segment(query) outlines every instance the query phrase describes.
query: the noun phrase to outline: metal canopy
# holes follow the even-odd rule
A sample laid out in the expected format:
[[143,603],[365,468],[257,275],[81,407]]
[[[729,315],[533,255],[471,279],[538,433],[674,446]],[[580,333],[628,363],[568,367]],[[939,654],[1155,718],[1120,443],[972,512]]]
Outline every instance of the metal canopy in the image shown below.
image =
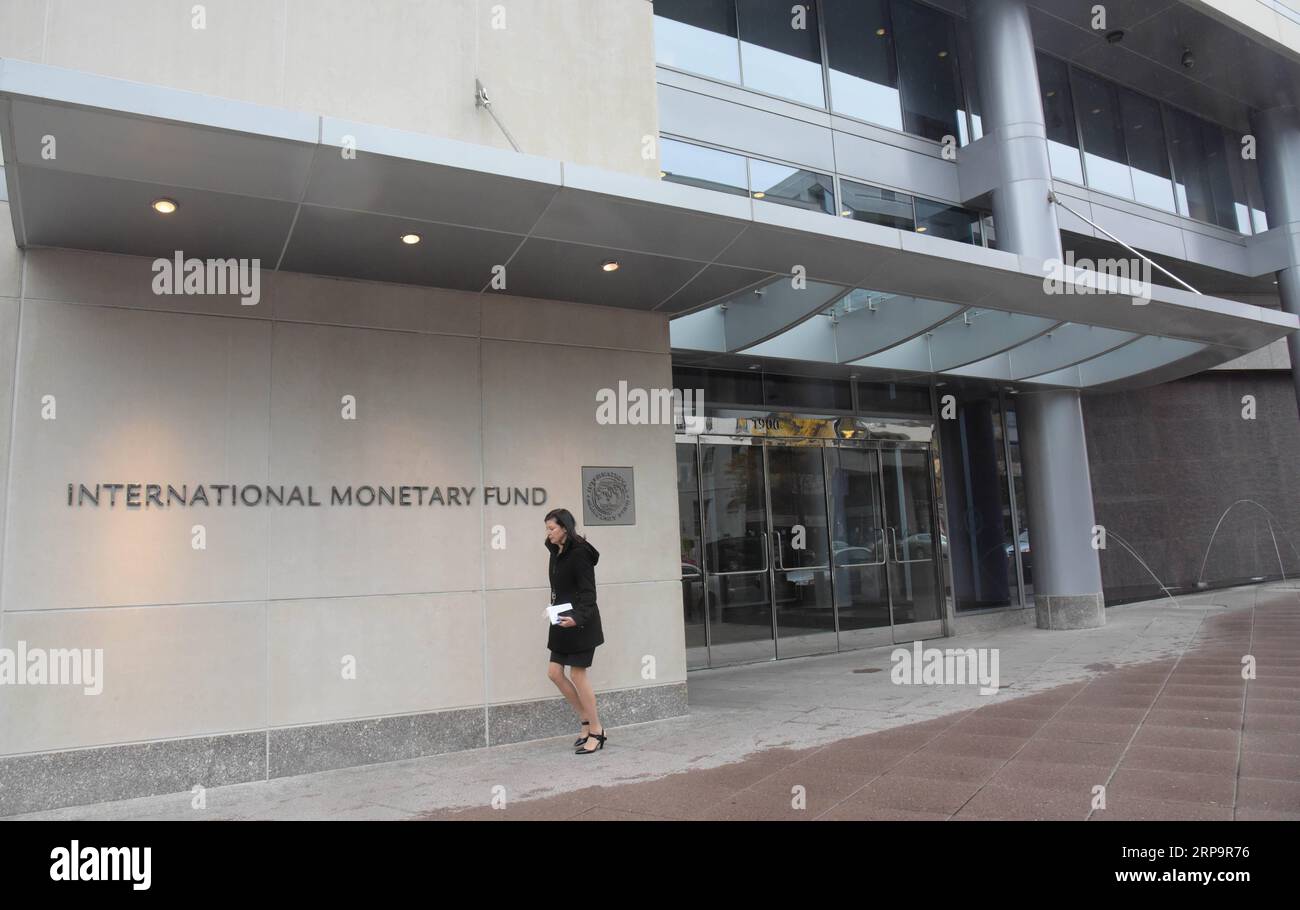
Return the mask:
[[[1060,293],[1044,293],[1045,263],[1001,252],[747,198],[361,123],[277,109],[18,61],[0,60],[0,134],[12,220],[18,245],[75,248],[157,257],[254,258],[274,269],[492,293],[493,268],[506,265],[506,294],[673,313],[673,346],[678,350],[770,356],[836,364],[1081,385],[1173,378],[1256,350],[1300,327],[1300,319],[1285,313],[1157,286],[1143,305],[1133,305],[1134,286],[1093,274],[1071,273]],[[1185,342],[1186,346],[1136,347],[1124,357],[1120,345],[1151,336]],[[160,195],[180,201],[178,213],[162,219],[149,206]],[[402,245],[399,235],[414,231],[424,238],[417,246]],[[47,136],[56,137],[56,154],[45,154]],[[617,272],[600,268],[613,258]]]

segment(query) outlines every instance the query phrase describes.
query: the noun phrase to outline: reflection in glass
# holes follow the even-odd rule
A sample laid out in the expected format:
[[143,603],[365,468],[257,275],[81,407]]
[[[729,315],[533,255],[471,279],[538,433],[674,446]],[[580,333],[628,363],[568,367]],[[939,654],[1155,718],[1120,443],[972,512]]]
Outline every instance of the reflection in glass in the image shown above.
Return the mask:
[[841,215],[857,220],[909,231],[915,229],[913,198],[909,195],[841,179],[842,207]]
[[1242,136],[1225,129],[1220,131],[1223,137],[1225,162],[1229,172],[1233,215],[1231,228],[1243,234],[1250,234],[1254,231],[1252,225],[1253,219],[1252,200],[1249,183],[1255,162],[1246,160],[1243,155]]
[[736,83],[741,82],[734,0],[654,0],[655,49],[657,63]]
[[[1231,229],[1249,231],[1249,203],[1245,190],[1245,177],[1240,166],[1240,151],[1225,130],[1181,110],[1167,108],[1176,178],[1176,190],[1180,212],[1192,218]],[[1239,218],[1238,201],[1244,205]]]
[[1137,202],[1174,212],[1175,205],[1168,150],[1165,138],[1160,105],[1155,101],[1125,89],[1120,89],[1119,95],[1134,196]]
[[954,24],[958,40],[958,61],[960,82],[964,84],[970,124],[970,132],[967,138],[966,119],[961,111],[958,112],[958,125],[963,134],[962,145],[979,140],[984,134],[982,124],[982,99],[970,28],[967,20],[956,20]]
[[[939,620],[936,576],[936,544],[932,518],[932,502],[928,459],[925,451],[904,449],[892,450],[883,451],[883,475],[885,491],[886,541],[890,559],[889,574],[893,605],[894,625]],[[939,546],[946,546],[946,541],[939,540]]]
[[944,486],[949,519],[950,552],[956,610],[972,610],[1019,604],[1019,599],[1008,478],[999,402],[996,398],[962,399],[954,419],[941,421],[940,432],[945,465]]
[[1123,124],[1116,86],[1084,72],[1073,70],[1074,101],[1078,108],[1082,130],[1087,182],[1093,188],[1129,199],[1133,198],[1133,185],[1127,160]]
[[769,547],[762,450],[759,446],[702,444],[700,449],[704,523],[704,553],[710,574],[709,631],[713,662],[774,657],[771,600],[768,573]]
[[[1251,158],[1242,160],[1242,167],[1245,174],[1248,195],[1251,201],[1251,225],[1255,233],[1261,233],[1269,230],[1269,220],[1267,212],[1267,208],[1259,174],[1257,158]],[[1241,147],[1240,139],[1237,146]]]
[[983,236],[986,247],[993,249],[998,249],[994,219],[992,214],[986,214],[981,218]]
[[789,166],[751,159],[750,164],[750,180],[754,198],[831,214],[835,212],[833,181],[830,176]]
[[[889,382],[873,382],[857,380],[859,413],[868,414],[908,414],[928,417],[932,409],[929,386]],[[873,292],[855,291],[854,294],[865,294]]]
[[890,622],[886,567],[884,520],[880,494],[879,457],[875,449],[843,447],[830,450],[831,466],[830,496],[832,517],[831,534],[834,565],[834,584],[842,644],[848,644],[854,630],[887,627]]
[[743,79],[748,87],[818,107],[826,107],[821,62],[820,36],[815,3],[792,4],[789,0],[737,0]]
[[831,101],[836,112],[901,131],[903,126],[899,86],[888,7],[890,0],[824,0],[823,7],[826,23],[826,35]]
[[835,649],[834,637],[821,634],[835,631],[834,606],[829,565],[828,522],[822,447],[817,446],[769,446],[768,450],[769,485],[776,558],[776,624],[778,632],[778,656]]
[[1032,564],[1029,530],[1026,508],[1027,503],[1018,435],[1018,424],[1016,411],[1009,403],[1005,410],[1007,441],[1010,457],[1009,471],[1015,494],[1017,525],[1020,529],[1016,545],[1021,564],[1021,569],[1024,585],[1024,596],[1026,605],[1033,605],[1033,587]]
[[927,235],[975,245],[981,245],[980,213],[949,204],[922,199],[918,197],[916,201],[916,231]]
[[940,142],[947,136],[959,137],[958,118],[965,107],[957,65],[957,44],[952,19],[943,13],[910,0],[894,0],[891,7],[905,131]]
[[1041,93],[1047,132],[1051,170],[1055,178],[1083,184],[1083,174],[1073,102],[1069,81],[1067,65],[1061,61],[1040,54],[1037,59]]
[[681,563],[684,622],[688,667],[707,666],[705,614],[705,593],[702,532],[695,444],[677,444],[677,481],[679,505],[679,533],[681,545]]
[[769,409],[799,411],[852,410],[852,391],[849,381],[801,377],[766,372],[762,375],[764,390],[764,401]]
[[663,180],[739,195],[747,195],[746,161],[744,157],[667,138],[660,137],[660,163]]
[[755,371],[742,372],[705,369],[674,365],[673,370],[674,389],[704,389],[704,400],[712,404],[761,406],[764,401],[762,375]]

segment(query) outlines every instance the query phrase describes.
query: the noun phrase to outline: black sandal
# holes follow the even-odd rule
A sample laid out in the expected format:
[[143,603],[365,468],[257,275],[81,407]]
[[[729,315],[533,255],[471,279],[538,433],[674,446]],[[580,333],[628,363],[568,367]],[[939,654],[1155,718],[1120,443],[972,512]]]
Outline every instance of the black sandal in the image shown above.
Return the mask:
[[595,749],[590,750],[580,747],[575,750],[575,754],[590,754],[602,749],[607,739],[607,735],[603,734],[589,734],[588,739],[594,739],[599,743]]
[[[577,747],[582,746],[586,742],[590,735],[578,738],[574,743],[574,746]],[[590,722],[586,721],[582,721],[581,724],[583,726],[589,726]]]

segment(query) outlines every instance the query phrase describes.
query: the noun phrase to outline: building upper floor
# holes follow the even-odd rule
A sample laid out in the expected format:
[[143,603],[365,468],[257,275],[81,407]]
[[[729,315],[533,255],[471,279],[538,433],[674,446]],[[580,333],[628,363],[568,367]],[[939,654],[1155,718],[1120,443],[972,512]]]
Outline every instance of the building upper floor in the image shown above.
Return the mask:
[[[773,0],[655,0],[655,31],[664,178],[770,197],[842,217],[898,225],[978,244],[996,245],[984,188],[964,180],[960,152],[983,136],[980,66],[966,14],[969,0],[817,0],[796,4]],[[1295,101],[1300,91],[1300,54],[1278,44],[1283,29],[1180,0],[1101,4],[1028,0],[1052,174],[1071,211],[1061,213],[1062,230],[1083,240],[1107,242],[1111,233],[1148,254],[1190,264],[1191,276],[1239,298],[1269,293],[1271,258],[1253,254],[1249,237],[1266,233],[1275,221],[1261,179],[1255,116],[1259,110]]]
[[[194,4],[187,19],[163,2],[103,10],[71,0],[3,6],[15,30],[3,33],[19,54],[0,60],[0,142],[6,155],[5,188],[17,243],[171,257],[180,253],[256,259],[271,268],[659,311],[691,336],[688,350],[745,355],[784,336],[772,353],[887,372],[945,374],[1088,388],[1177,375],[1221,363],[1296,331],[1296,317],[1270,309],[1269,293],[1243,295],[1232,281],[1263,275],[1278,231],[1252,195],[1246,157],[1222,171],[1205,165],[1217,135],[1225,158],[1253,112],[1240,81],[1182,77],[1147,94],[1132,89],[1136,79],[1086,57],[1093,48],[1150,61],[1133,49],[1148,32],[1133,3],[1117,5],[1111,39],[1044,11],[1056,0],[1031,0],[1040,57],[1062,65],[1077,145],[1062,132],[1055,158],[1076,149],[1084,183],[1056,180],[1078,222],[1062,217],[1064,230],[1086,240],[1110,229],[1148,251],[1229,277],[1205,295],[1076,273],[1046,289],[1043,258],[999,248],[989,187],[970,166],[986,148],[978,70],[959,2],[711,0],[676,7],[682,16],[722,9],[721,32],[666,15],[678,0],[561,0],[552,4],[396,0],[361,10],[341,3]],[[674,42],[716,42],[698,65],[715,65],[734,47],[737,81],[654,63]],[[1157,123],[1167,157],[1170,207],[1149,204],[1158,167],[1145,165]],[[1091,79],[1103,86],[1094,116],[1113,120],[1110,152],[1082,122]],[[231,57],[260,15],[284,38]],[[1201,180],[1172,148],[1181,128],[1197,142]],[[155,61],[142,61],[134,25],[159,43]],[[1094,170],[1116,185],[1127,179],[1128,195],[1086,184]],[[1287,85],[1296,64],[1271,51],[1268,60]],[[1159,11],[1224,25],[1171,0]],[[1195,219],[1193,206],[1253,232]],[[836,111],[844,97],[862,102],[859,117]],[[1207,54],[1222,32],[1210,31],[1194,53]],[[218,23],[224,53],[209,50]],[[827,28],[838,13],[857,25]],[[1223,182],[1244,197],[1216,195]],[[1130,122],[1143,104],[1151,119]]]

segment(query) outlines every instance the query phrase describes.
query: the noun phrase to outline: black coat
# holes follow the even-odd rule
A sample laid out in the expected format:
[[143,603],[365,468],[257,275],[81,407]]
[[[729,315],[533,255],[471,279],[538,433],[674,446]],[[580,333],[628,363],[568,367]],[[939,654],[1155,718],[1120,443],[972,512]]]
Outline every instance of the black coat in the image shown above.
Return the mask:
[[550,625],[548,648],[558,653],[567,654],[591,650],[603,643],[603,632],[597,603],[594,568],[599,559],[599,552],[587,541],[565,545],[563,553],[547,539],[544,543],[550,552],[549,573],[551,588],[551,604],[572,603],[574,609],[561,615],[572,617],[578,625],[570,628]]

